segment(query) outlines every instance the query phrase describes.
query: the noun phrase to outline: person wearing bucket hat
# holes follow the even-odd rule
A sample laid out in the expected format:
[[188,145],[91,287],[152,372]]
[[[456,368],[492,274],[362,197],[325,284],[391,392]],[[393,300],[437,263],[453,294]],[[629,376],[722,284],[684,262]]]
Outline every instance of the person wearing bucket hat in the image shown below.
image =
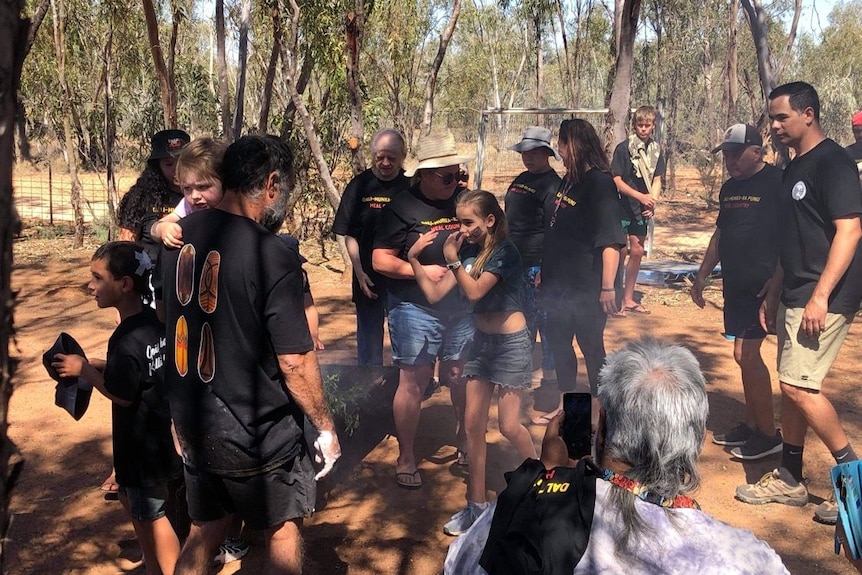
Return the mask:
[[722,151],[725,168],[730,177],[721,187],[719,198],[720,207],[715,229],[690,290],[691,299],[700,308],[706,307],[703,291],[717,263],[721,263],[724,326],[726,337],[733,340],[733,355],[740,368],[745,400],[744,420],[728,432],[714,433],[712,441],[716,444],[734,448],[730,451],[733,457],[744,460],[758,459],[782,451],[781,433],[775,429],[772,388],[769,371],[763,360],[761,348],[766,333],[760,324],[758,315],[764,286],[774,273],[778,258],[779,198],[781,191],[781,170],[764,162],[761,134],[754,125],[736,124],[726,129],[722,141],[712,152]]
[[375,234],[383,208],[397,195],[410,186],[402,168],[406,153],[406,145],[403,135],[395,129],[386,128],[376,132],[371,141],[372,167],[352,179],[343,192],[333,224],[333,233],[343,237],[352,263],[352,299],[356,309],[357,341],[357,359],[359,365],[383,365],[384,329],[387,294],[387,278],[374,270],[371,262]]
[[457,449],[465,452],[466,438],[463,422],[466,393],[460,374],[466,359],[466,348],[473,335],[472,319],[455,289],[437,303],[431,305],[417,283],[407,253],[422,233],[438,231],[438,237],[421,253],[420,264],[435,281],[450,273],[443,255],[443,244],[446,237],[459,231],[460,224],[456,216],[456,198],[463,189],[459,184],[460,165],[470,161],[473,157],[459,154],[454,137],[448,134],[429,134],[420,140],[417,152],[418,163],[408,175],[412,176],[412,185],[406,192],[399,194],[383,209],[374,243],[372,259],[374,269],[389,278],[388,321],[393,362],[400,368],[400,377],[393,403],[393,408],[399,451],[395,472],[396,484],[407,489],[418,489],[422,484],[413,448],[425,389],[433,375],[436,361],[441,360],[439,375],[449,383],[457,424]]
[[544,333],[544,315],[541,309],[538,290],[535,285],[535,280],[540,268],[545,230],[553,212],[555,198],[561,179],[548,160],[553,156],[557,161],[561,161],[559,154],[551,145],[552,131],[546,128],[537,126],[528,126],[524,131],[522,139],[508,149],[519,152],[526,170],[517,176],[508,189],[505,196],[505,210],[511,239],[520,252],[523,263],[524,309],[533,342],[537,333],[541,333],[542,359],[542,382],[554,382],[556,378],[553,358]]

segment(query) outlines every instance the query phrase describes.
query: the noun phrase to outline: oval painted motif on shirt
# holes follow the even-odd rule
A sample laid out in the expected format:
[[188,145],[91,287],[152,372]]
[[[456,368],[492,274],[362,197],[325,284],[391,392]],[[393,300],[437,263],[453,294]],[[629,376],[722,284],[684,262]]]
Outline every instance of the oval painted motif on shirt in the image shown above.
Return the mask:
[[798,201],[803,199],[807,193],[807,189],[805,183],[802,181],[798,181],[793,186],[791,194],[794,200]]
[[188,371],[188,328],[186,318],[181,315],[177,321],[175,333],[175,364],[178,374],[183,377],[187,375]]
[[198,299],[201,309],[206,313],[213,313],[217,307],[218,291],[218,275],[220,264],[220,254],[216,251],[210,251],[204,263],[199,284],[199,294]]
[[211,328],[209,323],[204,323],[201,332],[201,337],[198,358],[198,373],[201,380],[205,383],[209,383],[213,379],[215,371],[215,357],[214,340]]
[[191,301],[193,290],[194,278],[195,256],[195,249],[193,245],[189,244],[185,244],[181,250],[177,261],[176,278],[176,292],[177,298],[181,305],[185,306]]

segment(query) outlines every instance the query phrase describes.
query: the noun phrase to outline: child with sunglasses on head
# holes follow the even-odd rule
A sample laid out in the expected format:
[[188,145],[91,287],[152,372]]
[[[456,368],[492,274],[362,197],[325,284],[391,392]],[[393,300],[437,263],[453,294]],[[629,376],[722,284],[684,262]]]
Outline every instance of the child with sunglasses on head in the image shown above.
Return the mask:
[[520,421],[522,398],[530,386],[532,345],[523,309],[521,258],[516,247],[508,238],[506,218],[496,198],[488,191],[476,190],[460,195],[456,205],[456,214],[460,224],[460,232],[449,236],[444,242],[443,253],[450,271],[438,282],[434,282],[425,272],[418,259],[421,251],[435,240],[437,232],[422,234],[408,252],[408,259],[421,289],[431,303],[439,300],[457,285],[471,305],[476,331],[463,375],[467,378],[465,421],[470,472],[467,482],[467,505],[444,526],[444,534],[455,536],[465,532],[488,506],[485,485],[487,446],[485,437],[493,391],[498,387],[498,414],[500,431],[512,444],[522,458],[536,458],[536,450],[529,432]]
[[148,282],[152,264],[143,245],[129,242],[110,242],[97,249],[91,261],[91,279],[88,286],[99,308],[116,308],[120,317],[120,323],[109,340],[106,360],[88,360],[78,355],[56,354],[52,365],[61,377],[82,377],[112,402],[113,459],[121,502],[129,514],[144,557],[147,575],[172,574],[180,551],[180,542],[165,512],[169,493],[182,478],[182,466],[172,437],[170,416],[163,376],[165,329],[148,303],[152,296]]

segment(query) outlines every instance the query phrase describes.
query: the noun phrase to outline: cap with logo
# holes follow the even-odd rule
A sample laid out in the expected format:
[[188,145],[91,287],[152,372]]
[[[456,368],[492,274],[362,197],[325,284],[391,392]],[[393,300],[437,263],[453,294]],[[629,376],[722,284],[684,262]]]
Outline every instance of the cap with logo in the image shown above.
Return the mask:
[[734,149],[743,146],[763,146],[762,136],[757,128],[748,124],[736,124],[726,129],[724,133],[722,142],[712,150],[712,153],[729,149]]
[[151,142],[152,150],[148,160],[149,163],[165,158],[173,157],[177,155],[185,145],[189,143],[191,139],[188,133],[182,130],[174,129],[170,129],[157,132],[152,137]]

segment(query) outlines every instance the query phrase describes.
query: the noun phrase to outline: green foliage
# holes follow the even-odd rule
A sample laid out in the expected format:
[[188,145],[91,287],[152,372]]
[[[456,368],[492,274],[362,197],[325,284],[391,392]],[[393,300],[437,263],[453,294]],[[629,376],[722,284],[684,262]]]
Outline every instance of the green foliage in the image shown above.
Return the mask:
[[369,396],[369,390],[363,386],[339,386],[339,375],[331,375],[324,378],[323,383],[324,395],[333,417],[344,420],[346,434],[351,437],[358,428],[360,423],[360,407]]

